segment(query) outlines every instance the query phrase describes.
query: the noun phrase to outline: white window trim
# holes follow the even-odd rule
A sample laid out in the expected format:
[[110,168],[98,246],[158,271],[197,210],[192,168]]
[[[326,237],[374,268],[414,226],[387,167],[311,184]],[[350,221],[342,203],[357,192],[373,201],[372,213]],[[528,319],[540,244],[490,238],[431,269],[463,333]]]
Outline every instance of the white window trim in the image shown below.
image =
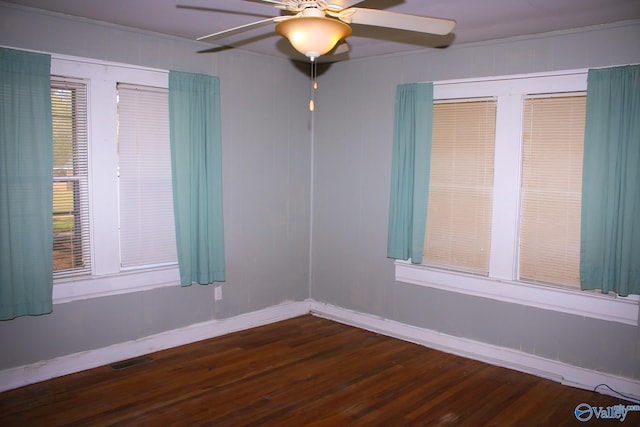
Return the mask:
[[494,180],[493,212],[489,277],[439,269],[400,260],[395,262],[395,277],[396,281],[533,307],[637,326],[639,322],[640,296],[620,297],[616,295],[545,285],[534,284],[518,281],[518,236],[521,165],[522,103],[524,96],[532,94],[562,92],[586,92],[587,70],[571,70],[561,72],[446,81],[434,83],[434,100],[494,97],[498,99]]
[[177,264],[136,269],[122,269],[119,261],[118,202],[117,163],[116,102],[118,82],[168,88],[168,71],[131,65],[63,55],[52,54],[51,74],[72,78],[83,79],[88,82],[87,93],[88,98],[87,113],[89,152],[89,193],[92,257],[92,275],[55,279],[53,289],[53,303],[58,304],[79,300],[140,291],[169,286],[179,286],[180,282]]
[[412,264],[408,261],[396,260],[395,265],[395,281],[407,283],[506,302],[615,322],[631,325],[638,326],[638,310],[639,300],[637,296],[621,297],[614,294],[602,294],[595,291],[582,291],[515,281],[509,281],[457,272],[436,269],[421,265]]
[[180,285],[179,271],[177,266],[161,268],[143,269],[135,271],[126,271],[98,276],[69,278],[55,282],[53,288],[53,304],[60,304],[74,301],[141,291]]

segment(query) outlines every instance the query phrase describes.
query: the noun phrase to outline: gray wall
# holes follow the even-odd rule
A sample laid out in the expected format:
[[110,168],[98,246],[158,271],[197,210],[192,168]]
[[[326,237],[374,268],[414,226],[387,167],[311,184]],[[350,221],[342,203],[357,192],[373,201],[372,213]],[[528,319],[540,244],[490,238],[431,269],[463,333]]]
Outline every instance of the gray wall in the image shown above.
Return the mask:
[[306,110],[308,99],[308,77],[285,60],[230,50],[214,54],[197,54],[210,45],[50,14],[37,13],[31,10],[0,3],[0,45],[113,61],[158,68],[212,74],[220,77],[222,114],[224,205],[227,280],[223,286],[223,300],[214,302],[213,286],[174,287],[54,305],[53,314],[0,322],[0,370],[135,339],[196,323],[250,312],[291,300],[300,302],[309,296],[310,140],[309,114]]
[[386,258],[386,243],[395,89],[399,83],[432,81],[607,66],[640,62],[640,22],[497,41],[338,63],[321,78],[316,108],[317,122],[314,145],[314,193],[311,297],[315,300],[456,336],[514,349],[594,370],[640,379],[640,328],[395,282],[393,262]]

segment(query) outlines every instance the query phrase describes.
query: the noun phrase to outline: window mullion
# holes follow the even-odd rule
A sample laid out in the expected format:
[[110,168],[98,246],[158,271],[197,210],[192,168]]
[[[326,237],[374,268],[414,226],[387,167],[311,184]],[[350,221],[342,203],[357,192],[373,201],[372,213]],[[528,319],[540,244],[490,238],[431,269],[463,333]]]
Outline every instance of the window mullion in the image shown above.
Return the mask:
[[93,275],[115,274],[120,272],[119,257],[117,199],[117,176],[115,172],[117,168],[116,131],[116,82],[107,80],[92,79],[89,86],[90,94],[88,109],[89,129],[89,170],[91,214],[93,251]]
[[517,276],[519,209],[519,201],[521,173],[522,95],[517,93],[498,96],[496,123],[496,133],[494,165],[494,189],[490,260],[489,267],[489,277],[505,280],[515,280]]

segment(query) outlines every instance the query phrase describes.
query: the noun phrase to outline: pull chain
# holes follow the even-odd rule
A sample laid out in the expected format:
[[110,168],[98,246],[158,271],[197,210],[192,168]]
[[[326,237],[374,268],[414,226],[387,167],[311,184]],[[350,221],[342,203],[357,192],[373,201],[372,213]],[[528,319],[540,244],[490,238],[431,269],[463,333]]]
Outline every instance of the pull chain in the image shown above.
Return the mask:
[[311,62],[310,66],[311,72],[311,84],[312,82],[311,91],[311,97],[309,105],[309,108],[310,112],[314,112],[315,89],[316,91],[318,86],[317,83],[317,64],[314,57],[310,57]]

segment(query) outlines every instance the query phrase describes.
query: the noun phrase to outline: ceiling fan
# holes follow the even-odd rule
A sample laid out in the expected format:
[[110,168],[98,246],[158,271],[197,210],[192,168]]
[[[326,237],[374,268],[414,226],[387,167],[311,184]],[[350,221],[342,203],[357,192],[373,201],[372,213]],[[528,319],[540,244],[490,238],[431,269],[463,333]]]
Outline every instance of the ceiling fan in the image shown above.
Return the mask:
[[252,29],[275,23],[275,29],[277,33],[288,39],[294,48],[314,62],[316,58],[329,52],[341,41],[345,40],[353,32],[349,24],[356,24],[383,27],[439,35],[445,35],[450,33],[456,25],[455,20],[372,9],[352,7],[364,0],[247,0],[267,3],[293,15],[281,15],[206,35],[197,39],[203,41],[213,41]]

